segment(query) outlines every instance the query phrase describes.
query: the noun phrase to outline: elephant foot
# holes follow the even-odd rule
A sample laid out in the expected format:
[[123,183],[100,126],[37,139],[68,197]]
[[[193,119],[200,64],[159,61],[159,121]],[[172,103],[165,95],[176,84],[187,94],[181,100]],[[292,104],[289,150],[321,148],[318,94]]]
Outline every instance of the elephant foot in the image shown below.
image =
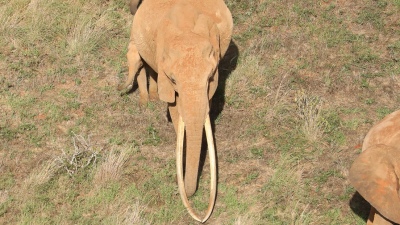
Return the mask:
[[122,84],[118,85],[117,89],[120,93],[121,91],[121,95],[124,94],[128,93],[133,87],[133,84],[126,86],[125,84]]
[[148,100],[149,100],[147,95],[140,95],[139,98],[139,107],[146,107],[148,102]]
[[150,101],[155,101],[159,99],[157,92],[153,93],[151,92],[150,91],[149,96]]

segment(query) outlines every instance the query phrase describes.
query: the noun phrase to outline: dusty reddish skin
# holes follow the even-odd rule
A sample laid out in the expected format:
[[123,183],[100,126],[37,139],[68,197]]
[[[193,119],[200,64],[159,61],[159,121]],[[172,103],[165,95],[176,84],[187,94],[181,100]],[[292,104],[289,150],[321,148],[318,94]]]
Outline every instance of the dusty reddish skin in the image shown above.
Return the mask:
[[356,189],[371,205],[371,211],[368,219],[367,224],[382,225],[400,223],[400,198],[399,193],[400,163],[400,111],[396,111],[386,117],[372,128],[367,135],[364,140],[362,151],[360,155],[354,162],[350,170],[350,181]]
[[[231,13],[222,0],[144,0],[134,15],[127,55],[129,67],[128,79],[120,89],[125,88],[132,84],[136,73],[143,67],[143,61],[158,74],[157,85],[158,95],[161,100],[167,102],[171,117],[176,131],[180,114],[186,127],[186,152],[185,189],[188,196],[193,195],[197,188],[198,171],[203,129],[206,116],[209,112],[209,101],[215,93],[218,82],[218,62],[225,53],[231,40],[233,23]],[[141,84],[138,77],[139,89]]]

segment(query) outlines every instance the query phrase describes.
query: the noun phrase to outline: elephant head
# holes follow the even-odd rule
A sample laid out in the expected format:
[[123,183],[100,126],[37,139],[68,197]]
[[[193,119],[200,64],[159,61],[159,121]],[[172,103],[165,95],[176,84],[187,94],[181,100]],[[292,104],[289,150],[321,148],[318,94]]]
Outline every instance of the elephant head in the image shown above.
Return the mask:
[[[212,142],[212,138],[211,127],[209,121],[210,101],[216,90],[218,82],[218,74],[217,67],[220,57],[218,34],[218,30],[216,26],[208,26],[207,18],[200,15],[194,28],[189,32],[183,32],[176,28],[171,27],[170,29],[175,29],[174,33],[174,38],[170,41],[166,42],[163,46],[158,63],[158,90],[159,98],[164,101],[169,103],[170,114],[176,130],[178,138],[177,146],[183,145],[183,132],[186,131],[186,165],[184,182],[185,190],[184,196],[190,196],[194,194],[197,188],[199,165],[203,131],[205,124],[207,139],[209,146],[210,155],[215,151]],[[214,155],[214,165],[210,166],[215,170],[210,172],[216,174],[215,157]],[[177,159],[177,166],[181,166],[181,161]],[[216,175],[212,176],[215,180],[211,182],[216,184]],[[180,168],[178,168],[178,181],[179,179],[179,173]],[[215,199],[215,193],[213,195],[213,202]]]

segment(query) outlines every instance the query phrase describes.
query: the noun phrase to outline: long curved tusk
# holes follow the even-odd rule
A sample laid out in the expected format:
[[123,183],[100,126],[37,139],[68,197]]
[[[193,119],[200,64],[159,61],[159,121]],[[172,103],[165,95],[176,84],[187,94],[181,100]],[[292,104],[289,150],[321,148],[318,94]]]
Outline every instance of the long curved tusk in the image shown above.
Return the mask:
[[216,158],[216,154],[214,144],[213,137],[210,120],[209,115],[207,115],[205,123],[205,130],[207,141],[209,154],[210,166],[211,181],[210,184],[210,193],[209,204],[205,218],[201,221],[204,223],[210,216],[213,210],[215,203],[217,188],[217,179]]
[[183,152],[184,132],[184,126],[185,126],[181,116],[179,116],[178,128],[177,139],[176,160],[177,172],[178,186],[180,194],[182,200],[184,205],[188,211],[191,216],[196,220],[200,222],[202,221],[196,214],[190,206],[190,204],[187,198],[187,197],[184,185],[183,174],[183,159],[182,161],[183,156]]
[[181,117],[179,117],[178,130],[177,140],[176,159],[178,183],[179,190],[182,201],[191,216],[196,220],[203,223],[209,218],[213,210],[215,203],[217,188],[217,183],[216,160],[216,156],[210,120],[208,114],[205,123],[205,129],[208,146],[209,151],[210,167],[211,178],[210,187],[210,192],[209,205],[205,217],[201,220],[191,207],[189,202],[187,198],[186,192],[184,187],[183,172],[183,165],[182,167],[183,162],[182,157],[183,159],[183,151],[184,129],[185,125]]

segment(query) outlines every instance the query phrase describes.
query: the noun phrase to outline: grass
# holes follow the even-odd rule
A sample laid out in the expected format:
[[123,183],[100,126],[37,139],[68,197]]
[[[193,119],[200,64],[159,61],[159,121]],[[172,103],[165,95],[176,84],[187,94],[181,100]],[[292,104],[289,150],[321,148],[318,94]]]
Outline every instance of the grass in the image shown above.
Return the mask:
[[[237,50],[229,52],[227,60],[220,64],[221,77],[215,104],[215,136],[218,153],[219,177],[216,208],[209,221],[210,224],[364,224],[369,207],[356,193],[347,180],[349,166],[360,152],[362,140],[372,125],[396,109],[400,101],[398,88],[400,69],[398,62],[400,46],[398,26],[399,0],[357,1],[341,3],[326,1],[228,0],[227,5],[231,9],[235,25],[233,39]],[[115,86],[127,77],[126,54],[132,17],[125,1],[0,0],[0,224],[196,224],[189,217],[179,197],[175,175],[175,134],[172,125],[166,121],[166,104],[158,101],[149,103],[146,108],[138,108],[138,91],[121,96]],[[209,182],[207,159],[200,180],[199,192],[189,201],[201,212],[207,207]]]

